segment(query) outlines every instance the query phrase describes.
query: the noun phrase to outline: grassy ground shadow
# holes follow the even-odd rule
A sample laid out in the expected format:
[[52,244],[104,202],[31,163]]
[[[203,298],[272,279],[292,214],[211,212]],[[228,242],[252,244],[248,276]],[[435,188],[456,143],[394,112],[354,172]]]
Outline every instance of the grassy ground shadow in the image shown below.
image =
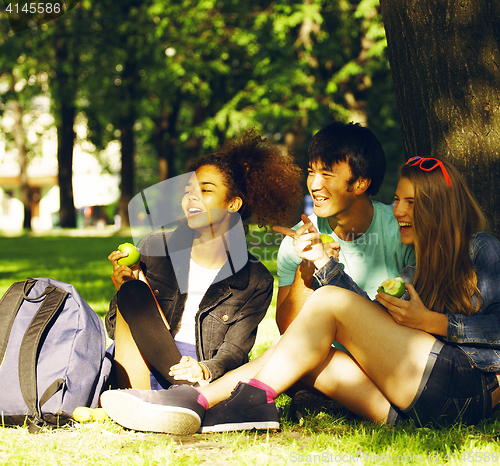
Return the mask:
[[[286,416],[290,399],[283,394],[278,401],[284,415],[281,432],[239,432],[178,437],[160,434],[147,434],[124,430],[109,420],[103,423],[79,424],[34,435],[29,434],[26,428],[0,428],[0,464],[15,465],[21,464],[52,465],[82,464],[113,465],[163,465],[318,464],[457,464],[484,463],[495,464],[500,462],[500,423],[496,418],[473,427],[457,425],[441,429],[418,428],[409,423],[392,428],[321,412],[315,415],[305,415],[298,424],[290,422]],[[106,256],[120,244],[131,239],[126,236],[81,237],[65,232],[59,235],[38,236],[0,237],[0,296],[13,282],[24,280],[28,277],[48,277],[72,284],[99,315],[104,315],[115,290],[110,278],[112,268]],[[256,232],[252,230],[248,237],[250,250],[276,275],[275,257],[281,237],[271,232]],[[278,334],[274,321],[275,295],[269,312],[259,329],[258,341],[252,352],[253,356],[260,354]]]

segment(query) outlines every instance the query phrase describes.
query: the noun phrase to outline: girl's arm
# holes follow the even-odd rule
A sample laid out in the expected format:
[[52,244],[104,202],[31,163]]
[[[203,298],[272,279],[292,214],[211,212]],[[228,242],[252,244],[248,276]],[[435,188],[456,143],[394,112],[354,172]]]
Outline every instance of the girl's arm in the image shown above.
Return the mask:
[[358,286],[351,277],[344,272],[344,266],[338,262],[334,257],[331,257],[328,262],[314,273],[314,276],[321,286],[337,286],[354,292],[370,300],[370,298],[367,293]]
[[405,302],[383,294],[377,295],[377,299],[384,305],[393,316],[396,322],[413,328],[417,328],[436,335],[441,335],[449,342],[461,344],[500,347],[500,243],[494,237],[482,232],[475,235],[471,242],[471,256],[477,276],[479,289],[481,293],[481,307],[475,315],[466,315],[458,313],[451,313],[443,314],[434,312],[426,308],[411,285],[406,285],[411,300]]
[[478,286],[481,295],[480,300],[480,308],[476,314],[471,316],[456,314],[449,314],[447,340],[451,342],[482,346],[500,346],[500,242],[495,238],[484,232],[475,234],[471,242],[471,256],[477,276]]

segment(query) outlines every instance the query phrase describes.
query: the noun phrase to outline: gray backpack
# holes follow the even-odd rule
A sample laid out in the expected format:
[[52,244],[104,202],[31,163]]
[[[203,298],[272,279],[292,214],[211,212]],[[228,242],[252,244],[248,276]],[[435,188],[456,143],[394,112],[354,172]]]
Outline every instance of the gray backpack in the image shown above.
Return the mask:
[[61,426],[70,420],[74,409],[79,406],[97,407],[99,396],[111,368],[111,361],[105,358],[106,341],[104,327],[101,319],[81,297],[72,285],[46,278],[28,279],[24,282],[14,283],[0,300],[0,425],[7,426],[28,424],[30,430],[35,431],[42,425]]

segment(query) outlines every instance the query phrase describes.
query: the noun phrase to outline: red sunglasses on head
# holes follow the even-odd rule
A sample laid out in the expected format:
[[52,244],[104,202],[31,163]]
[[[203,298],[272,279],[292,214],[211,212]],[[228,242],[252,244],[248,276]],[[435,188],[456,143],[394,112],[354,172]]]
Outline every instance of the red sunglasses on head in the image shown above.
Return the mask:
[[418,167],[424,171],[430,171],[434,170],[438,166],[441,168],[443,175],[449,187],[451,188],[450,178],[445,168],[443,163],[439,160],[434,158],[425,158],[416,156],[410,159],[405,164],[413,166],[418,165]]

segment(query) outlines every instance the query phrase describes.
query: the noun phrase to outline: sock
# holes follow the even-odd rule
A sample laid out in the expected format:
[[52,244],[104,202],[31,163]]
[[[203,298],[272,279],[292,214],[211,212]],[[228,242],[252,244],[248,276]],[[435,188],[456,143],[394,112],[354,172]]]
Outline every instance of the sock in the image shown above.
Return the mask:
[[198,393],[199,395],[197,401],[205,410],[208,410],[209,408],[209,403],[205,396],[196,388],[194,387],[191,388],[195,389]]
[[266,392],[267,398],[267,402],[270,403],[274,402],[274,400],[277,396],[277,394],[275,390],[271,387],[264,383],[256,379],[252,379],[247,383],[250,385],[263,390]]

